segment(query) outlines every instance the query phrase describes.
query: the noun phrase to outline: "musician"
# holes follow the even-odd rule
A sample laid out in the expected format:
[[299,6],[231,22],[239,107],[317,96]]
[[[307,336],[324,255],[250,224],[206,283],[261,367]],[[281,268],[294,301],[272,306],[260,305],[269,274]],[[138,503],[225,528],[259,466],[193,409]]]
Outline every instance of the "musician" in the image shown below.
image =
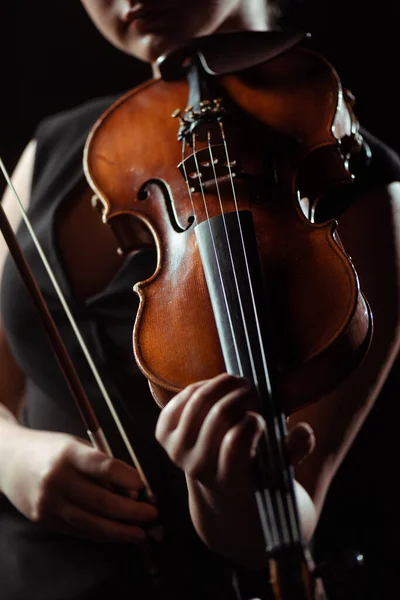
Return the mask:
[[[82,149],[91,125],[115,99],[105,97],[42,121],[19,161],[13,179],[35,229],[119,411],[159,501],[158,508],[140,497],[142,483],[136,470],[129,464],[102,400],[24,227],[17,234],[91,399],[118,458],[110,458],[90,446],[68,390],[38,320],[10,258],[6,262],[2,280],[0,346],[0,488],[3,494],[0,518],[0,579],[2,600],[80,600],[119,597],[124,593],[134,598],[152,597],[141,553],[142,540],[160,515],[166,526],[163,557],[178,598],[235,598],[231,575],[234,567],[241,571],[240,590],[244,598],[264,594],[257,586],[266,561],[255,504],[251,476],[251,457],[265,423],[254,409],[254,397],[242,379],[224,374],[210,381],[198,382],[180,392],[160,414],[132,358],[131,331],[137,303],[131,285],[154,272],[154,250],[148,234],[137,226],[138,251],[121,258],[112,231],[103,225],[90,204],[91,194],[82,172]],[[371,136],[366,135],[373,154],[361,187],[339,219],[341,240],[353,260],[374,315],[375,332],[370,350],[362,366],[338,389],[290,417],[288,447],[296,467],[296,489],[305,538],[312,537],[333,478],[385,382],[398,351],[399,341],[399,250],[400,165],[397,156]],[[162,54],[173,50],[192,38],[225,31],[272,30],[281,26],[279,4],[258,0],[173,0],[169,3],[92,0],[81,1],[101,34],[124,52],[153,63]],[[3,204],[17,223],[11,193],[7,190]],[[186,492],[189,504],[192,527],[186,507]]]

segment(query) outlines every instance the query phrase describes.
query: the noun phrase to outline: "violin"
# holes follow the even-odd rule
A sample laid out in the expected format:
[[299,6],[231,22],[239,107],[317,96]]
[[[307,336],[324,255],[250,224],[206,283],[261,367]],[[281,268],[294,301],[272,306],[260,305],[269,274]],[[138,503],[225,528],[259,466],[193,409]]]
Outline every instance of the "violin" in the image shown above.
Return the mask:
[[[161,78],[150,81],[124,95],[94,124],[84,151],[84,171],[99,203],[103,221],[112,227],[123,254],[134,250],[134,223],[138,220],[152,235],[157,251],[157,268],[150,278],[133,286],[141,300],[133,331],[133,349],[137,363],[148,380],[154,399],[162,408],[172,396],[191,383],[210,378],[225,371],[245,377],[256,391],[258,409],[268,423],[255,458],[255,493],[268,556],[271,597],[275,600],[315,600],[326,596],[301,531],[293,485],[293,472],[285,449],[286,417],[336,387],[359,365],[367,353],[372,334],[372,314],[353,265],[340,240],[334,218],[318,224],[315,218],[320,205],[329,205],[333,214],[341,192],[354,181],[350,168],[352,155],[362,152],[362,142],[350,95],[345,93],[335,70],[325,59],[289,38],[278,44],[264,33],[218,35],[195,43],[160,62]],[[220,47],[249,47],[250,34],[253,51],[238,60],[233,50],[221,59]]]
[[[138,220],[152,234],[158,253],[157,269],[151,278],[134,286],[141,300],[132,343],[138,364],[148,379],[155,400],[162,407],[172,395],[190,383],[226,371],[244,376],[256,390],[259,411],[267,423],[255,460],[255,491],[269,564],[268,578],[273,599],[310,600],[326,597],[301,532],[293,485],[292,469],[285,448],[286,416],[339,384],[362,361],[372,337],[372,314],[360,290],[357,275],[339,239],[335,220],[316,224],[314,220],[320,206],[338,203],[343,189],[353,181],[348,162],[364,148],[349,95],[344,92],[333,68],[319,56],[296,45],[296,36],[287,38],[261,34],[206,38],[161,62],[163,79],[149,82],[127,94],[104,114],[93,129],[85,149],[85,172],[101,206],[103,221],[111,225],[119,241],[121,254],[135,249]],[[66,374],[93,444],[108,453],[112,452],[67,358],[60,340],[55,337],[53,346]],[[0,224],[26,282],[31,278],[1,210]],[[41,313],[48,333],[55,328],[45,310]],[[38,306],[44,304],[33,284],[27,284]],[[234,52],[239,41],[246,41],[239,60]],[[132,462],[141,470],[131,449]],[[175,352],[168,349],[172,338]]]

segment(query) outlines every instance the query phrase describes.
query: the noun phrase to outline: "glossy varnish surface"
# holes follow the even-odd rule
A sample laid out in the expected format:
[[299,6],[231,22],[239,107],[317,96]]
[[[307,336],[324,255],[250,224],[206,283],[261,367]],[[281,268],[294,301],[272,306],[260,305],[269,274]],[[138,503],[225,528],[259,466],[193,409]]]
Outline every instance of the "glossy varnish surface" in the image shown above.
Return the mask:
[[[223,76],[220,81],[222,96],[232,112],[235,126],[234,147],[245,171],[257,181],[255,193],[250,193],[245,179],[238,177],[235,187],[240,210],[250,210],[253,215],[262,271],[268,292],[266,304],[274,322],[279,323],[272,345],[276,347],[277,380],[289,412],[340,382],[365,353],[371,331],[368,308],[359,292],[357,275],[338,241],[334,222],[313,226],[300,211],[297,195],[298,181],[308,188],[301,171],[311,172],[314,158],[323,147],[332,157],[333,172],[314,189],[313,203],[335,183],[352,179],[342,163],[338,162],[338,143],[332,132],[341,99],[340,81],[324,60],[303,50],[295,50],[240,75]],[[182,146],[177,140],[177,123],[170,115],[178,107],[184,112],[188,96],[187,83],[154,81],[138,88],[116,103],[94,128],[86,149],[86,171],[91,185],[104,205],[104,220],[111,221],[122,214],[134,215],[148,227],[154,238],[158,252],[158,265],[153,277],[135,286],[142,300],[135,326],[134,347],[136,359],[163,403],[171,394],[192,382],[205,379],[225,370],[191,217],[199,224],[208,216],[221,214],[217,188],[208,185],[206,215],[202,194],[195,191],[191,202],[186,184],[177,166],[182,161]],[[229,180],[221,183],[224,212],[236,211]],[[177,222],[172,219],[169,204],[173,206]]]

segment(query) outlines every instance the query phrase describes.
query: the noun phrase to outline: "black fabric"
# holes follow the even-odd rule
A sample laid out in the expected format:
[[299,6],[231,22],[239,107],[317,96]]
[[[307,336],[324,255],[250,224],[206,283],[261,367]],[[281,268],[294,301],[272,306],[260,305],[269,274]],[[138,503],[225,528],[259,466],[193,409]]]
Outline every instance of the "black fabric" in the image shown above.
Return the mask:
[[[72,190],[83,180],[82,151],[88,133],[95,120],[111,103],[114,98],[105,98],[47,119],[39,127],[35,136],[38,142],[29,217],[59,282],[84,338],[129,434],[135,442],[135,449],[159,501],[166,530],[164,565],[177,598],[230,598],[232,593],[230,567],[206,549],[195,534],[188,514],[186,489],[182,473],[171,464],[163,450],[154,439],[154,428],[159,411],[150,395],[147,384],[132,358],[131,335],[137,300],[132,291],[132,284],[152,272],[155,257],[152,252],[139,253],[128,258],[114,278],[102,293],[80,304],[74,299],[58,251],[54,228],[57,212]],[[50,533],[27,520],[4,500],[0,512],[0,600],[83,600],[120,597],[123,592],[133,598],[151,598],[143,564],[133,548],[115,544],[96,544]],[[4,272],[1,301],[2,321],[12,350],[27,377],[27,397],[24,419],[26,425],[36,429],[59,431],[85,437],[85,432],[70,394],[30,300],[12,262],[8,260]],[[82,358],[81,352],[25,228],[21,226],[17,237],[33,270],[91,401],[112,444],[115,456],[127,458],[91,373]],[[131,403],[136,403],[133,411],[124,410]]]

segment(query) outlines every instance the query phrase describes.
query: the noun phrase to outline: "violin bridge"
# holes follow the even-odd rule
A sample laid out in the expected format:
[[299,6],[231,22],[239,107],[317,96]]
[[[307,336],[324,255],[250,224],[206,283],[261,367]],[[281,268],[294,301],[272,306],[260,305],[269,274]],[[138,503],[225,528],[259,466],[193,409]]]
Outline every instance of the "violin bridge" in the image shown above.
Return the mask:
[[228,164],[227,156],[223,144],[214,145],[198,150],[185,158],[178,166],[181,173],[192,192],[200,192],[202,188],[206,188],[228,179],[237,177],[241,170],[236,159],[231,160]]

